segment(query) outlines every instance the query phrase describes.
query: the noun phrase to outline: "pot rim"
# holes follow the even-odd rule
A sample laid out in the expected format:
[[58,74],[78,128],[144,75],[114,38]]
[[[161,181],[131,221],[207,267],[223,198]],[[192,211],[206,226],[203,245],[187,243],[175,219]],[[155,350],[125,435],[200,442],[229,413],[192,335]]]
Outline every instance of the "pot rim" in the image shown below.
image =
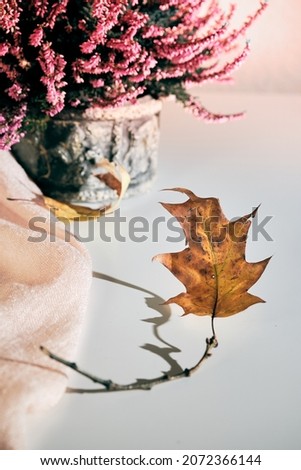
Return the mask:
[[148,116],[160,113],[162,106],[162,101],[159,99],[155,99],[149,96],[144,96],[146,97],[139,98],[135,104],[127,104],[122,106],[116,107],[105,108],[98,106],[92,106],[84,110],[78,110],[75,108],[66,108],[59,114],[50,119],[54,121],[69,121],[73,120],[78,121],[94,121],[121,120],[125,119],[129,120],[134,119],[138,119],[144,116]]

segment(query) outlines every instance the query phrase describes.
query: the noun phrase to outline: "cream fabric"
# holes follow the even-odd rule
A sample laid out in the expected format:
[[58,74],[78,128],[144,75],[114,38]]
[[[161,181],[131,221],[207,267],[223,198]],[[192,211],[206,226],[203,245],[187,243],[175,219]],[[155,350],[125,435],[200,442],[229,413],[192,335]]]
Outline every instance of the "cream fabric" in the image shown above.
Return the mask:
[[[28,413],[46,409],[56,404],[64,392],[67,383],[66,368],[62,367],[41,353],[39,346],[43,345],[67,359],[73,360],[81,328],[83,315],[86,309],[91,278],[91,265],[90,258],[85,248],[71,236],[70,242],[65,241],[65,228],[63,224],[52,221],[48,210],[43,207],[40,191],[28,178],[23,170],[8,152],[0,152],[0,359],[0,449],[19,449],[25,447],[26,419]],[[35,224],[45,230],[44,241],[36,240],[42,238],[42,233],[29,229],[29,221],[34,217],[44,218]],[[6,198],[17,199],[12,201]]]

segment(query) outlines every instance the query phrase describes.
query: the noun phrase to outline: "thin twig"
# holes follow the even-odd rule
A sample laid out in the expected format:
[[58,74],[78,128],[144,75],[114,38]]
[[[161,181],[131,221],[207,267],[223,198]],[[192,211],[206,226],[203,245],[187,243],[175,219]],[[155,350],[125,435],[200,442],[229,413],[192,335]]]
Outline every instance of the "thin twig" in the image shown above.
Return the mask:
[[218,344],[214,328],[214,316],[212,316],[211,324],[212,330],[212,337],[206,339],[206,348],[201,358],[193,367],[185,369],[178,373],[171,375],[167,373],[163,374],[163,375],[153,379],[148,379],[138,380],[132,383],[124,385],[118,384],[110,380],[104,380],[93,375],[78,368],[77,364],[66,360],[49,351],[46,347],[40,346],[41,351],[50,358],[60,363],[93,381],[95,383],[100,384],[105,388],[95,389],[69,388],[66,391],[70,393],[98,393],[135,390],[151,390],[156,385],[182,378],[188,377],[199,369],[203,362],[211,356],[211,351],[218,346]]
[[71,362],[64,359],[51,352],[46,348],[44,346],[40,346],[40,350],[46,355],[50,358],[60,363],[86,377],[92,381],[96,383],[101,384],[108,388],[110,387],[111,381],[109,380],[103,380],[97,377],[96,377],[89,373],[79,369],[78,368],[77,364],[75,362]]

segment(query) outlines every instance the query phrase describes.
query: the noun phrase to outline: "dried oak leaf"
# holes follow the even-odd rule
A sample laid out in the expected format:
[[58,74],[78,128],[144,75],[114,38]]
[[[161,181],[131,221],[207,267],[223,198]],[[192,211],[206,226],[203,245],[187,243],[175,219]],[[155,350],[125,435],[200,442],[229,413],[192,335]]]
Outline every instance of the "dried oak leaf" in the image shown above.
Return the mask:
[[200,198],[190,191],[182,188],[175,188],[171,190],[186,194],[189,198],[186,202],[177,204],[162,203],[163,207],[176,217],[181,225],[185,234],[188,247],[180,252],[157,255],[154,259],[158,260],[178,278],[186,288],[186,292],[169,299],[166,303],[175,303],[182,307],[185,315],[191,313],[201,316],[208,315],[215,317],[226,317],[238,313],[252,305],[264,301],[260,298],[249,293],[248,289],[257,282],[269,262],[270,258],[254,263],[247,262],[245,256],[246,240],[251,223],[249,219],[255,216],[257,209],[251,213],[234,221],[229,221],[223,213],[218,198]]

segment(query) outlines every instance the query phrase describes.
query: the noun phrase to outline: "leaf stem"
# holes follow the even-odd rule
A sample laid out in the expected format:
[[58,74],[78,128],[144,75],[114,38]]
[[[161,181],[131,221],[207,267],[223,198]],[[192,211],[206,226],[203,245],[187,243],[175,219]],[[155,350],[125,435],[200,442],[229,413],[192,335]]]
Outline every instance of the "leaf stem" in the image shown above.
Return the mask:
[[216,336],[214,321],[215,320],[215,316],[213,313],[211,317],[211,321],[212,337],[215,339],[216,343],[216,348],[218,344]]
[[206,338],[206,347],[204,353],[196,364],[190,368],[186,368],[180,372],[172,375],[165,373],[158,377],[151,379],[137,379],[136,382],[124,385],[115,383],[112,381],[99,378],[79,368],[75,362],[68,361],[49,351],[46,347],[40,346],[42,352],[55,361],[75,371],[79,374],[89,379],[93,382],[102,385],[102,388],[93,389],[71,388],[65,389],[69,393],[100,393],[121,391],[140,390],[151,390],[154,386],[174,380],[191,376],[191,374],[197,371],[206,359],[211,358],[211,351],[219,345],[216,336],[214,326],[214,316],[211,317],[212,338]]

